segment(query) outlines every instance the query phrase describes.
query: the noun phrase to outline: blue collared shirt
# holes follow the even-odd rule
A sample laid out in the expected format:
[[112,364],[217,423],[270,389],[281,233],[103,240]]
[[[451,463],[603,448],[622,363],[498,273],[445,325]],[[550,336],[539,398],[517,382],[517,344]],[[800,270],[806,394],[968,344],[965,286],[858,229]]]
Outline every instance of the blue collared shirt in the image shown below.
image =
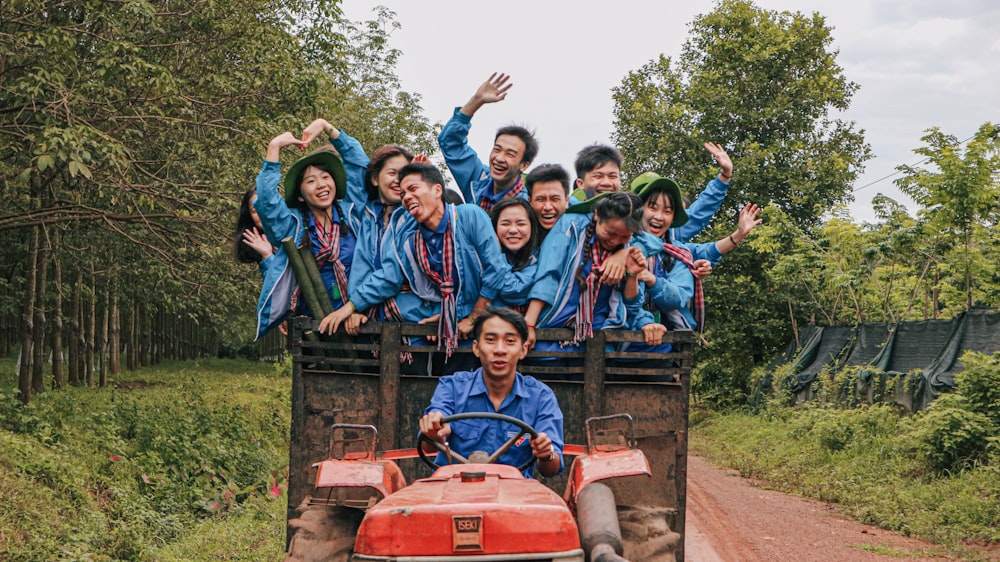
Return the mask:
[[[460,372],[440,378],[430,404],[425,411],[425,415],[433,411],[439,411],[446,416],[469,412],[493,412],[507,415],[526,422],[539,432],[544,432],[551,439],[555,452],[560,455],[560,473],[563,467],[561,454],[564,446],[563,417],[554,393],[548,386],[532,377],[516,373],[512,390],[502,403],[500,409],[495,409],[490,399],[481,368],[471,372]],[[511,423],[487,419],[459,420],[451,424],[452,433],[448,438],[450,448],[465,457],[478,450],[490,454],[521,430]],[[499,463],[520,467],[533,457],[528,435],[524,436],[499,458]],[[533,477],[535,464],[531,463],[522,473],[527,477]],[[442,465],[449,461],[439,452],[436,462]]]

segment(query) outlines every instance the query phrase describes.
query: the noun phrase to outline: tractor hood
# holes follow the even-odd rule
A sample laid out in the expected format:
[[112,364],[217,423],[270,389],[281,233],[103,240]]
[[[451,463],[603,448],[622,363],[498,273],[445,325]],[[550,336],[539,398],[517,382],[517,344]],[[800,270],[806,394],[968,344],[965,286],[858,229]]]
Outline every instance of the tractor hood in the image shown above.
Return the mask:
[[[355,560],[382,560],[391,557],[446,557],[463,560],[484,557],[496,560],[520,559],[519,554],[539,554],[541,558],[557,560],[582,560],[577,525],[564,500],[537,480],[527,479],[514,467],[492,464],[466,464],[441,467],[431,478],[419,480],[388,497],[368,510],[358,532],[355,548]],[[496,555],[513,555],[513,558],[492,558]]]

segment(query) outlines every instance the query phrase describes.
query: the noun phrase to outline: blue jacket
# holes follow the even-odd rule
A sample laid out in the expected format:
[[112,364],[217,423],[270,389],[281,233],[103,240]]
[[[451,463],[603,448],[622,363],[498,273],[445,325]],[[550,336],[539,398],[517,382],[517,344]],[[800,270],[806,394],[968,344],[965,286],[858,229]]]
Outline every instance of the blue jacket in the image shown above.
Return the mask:
[[[657,283],[647,291],[647,303],[652,303],[659,312],[662,323],[671,329],[697,329],[697,324],[690,309],[690,301],[694,293],[694,277],[688,268],[678,260],[674,260],[673,267],[665,275],[660,266],[661,261],[665,256],[662,239],[645,232],[641,236],[635,237],[636,244],[647,258],[654,258],[655,265],[654,273],[657,277]],[[717,258],[713,261],[711,256],[721,257],[713,242],[701,244],[674,244],[677,246],[692,251],[693,259],[708,259],[717,264]]]
[[[564,213],[553,227],[543,241],[539,254],[539,264],[534,283],[529,292],[529,299],[544,301],[545,305],[537,321],[537,327],[564,327],[563,319],[574,315],[579,304],[579,292],[575,274],[581,262],[585,243],[585,231],[591,219],[591,214]],[[606,321],[600,326],[595,325],[593,329],[610,328],[624,328],[636,330],[654,321],[650,312],[642,309],[645,296],[641,283],[639,294],[635,299],[626,300],[617,288],[611,290],[608,304],[610,308]]]
[[504,284],[504,288],[493,302],[491,306],[512,308],[522,306],[526,306],[529,302],[529,293],[536,277],[538,266],[538,250],[531,257],[528,264],[516,271],[512,269]]
[[288,304],[297,286],[291,271],[287,266],[287,257],[282,246],[278,245],[271,256],[262,260],[259,264],[260,271],[262,276],[262,285],[258,301],[256,317],[257,325],[255,340],[261,337],[272,328],[281,324],[292,313]]
[[[365,283],[351,287],[350,296],[357,310],[364,310],[398,294],[397,303],[405,320],[409,322],[417,322],[440,312],[440,288],[420,269],[414,249],[414,236],[419,224],[406,212],[400,209],[391,216],[392,257],[384,255],[380,268],[369,275]],[[455,235],[457,279],[456,284],[457,305],[456,310],[459,319],[467,317],[480,297],[493,301],[504,290],[510,267],[502,253],[488,217],[482,209],[474,205],[449,205],[445,207]],[[399,300],[409,293],[400,294],[404,282],[408,284],[412,297],[406,297],[405,303]]]
[[[506,191],[498,195],[494,195],[494,183],[489,172],[489,166],[481,161],[477,154],[468,144],[468,135],[471,128],[471,117],[461,113],[460,108],[456,108],[451,118],[438,136],[439,145],[448,167],[467,203],[478,205],[481,196],[485,196],[497,201],[506,195]],[[523,199],[528,200],[527,188],[525,187],[518,196]]]
[[671,239],[673,243],[687,243],[701,232],[708,224],[719,209],[727,194],[729,184],[723,182],[717,177],[711,180],[686,210],[688,215],[688,221],[682,226],[671,229]]

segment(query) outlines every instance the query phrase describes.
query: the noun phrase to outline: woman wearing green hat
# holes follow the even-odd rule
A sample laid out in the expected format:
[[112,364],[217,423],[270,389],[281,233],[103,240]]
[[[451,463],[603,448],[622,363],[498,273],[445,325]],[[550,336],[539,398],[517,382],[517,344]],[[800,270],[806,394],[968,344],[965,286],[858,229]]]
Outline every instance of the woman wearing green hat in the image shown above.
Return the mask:
[[[525,317],[529,327],[529,344],[535,344],[534,327],[574,327],[576,333],[572,344],[579,344],[599,329],[616,328],[643,330],[648,345],[657,345],[667,329],[655,321],[651,314],[642,309],[641,290],[635,276],[640,268],[635,268],[624,282],[613,285],[601,284],[600,269],[605,260],[617,250],[629,246],[641,229],[642,206],[638,196],[628,192],[607,192],[572,207],[559,220],[546,237],[540,249],[538,271],[529,295],[529,304]],[[556,342],[539,343],[539,349],[555,349]],[[639,295],[631,300],[623,296],[623,291]]]
[[[335,310],[340,308],[348,300],[348,279],[356,243],[357,224],[352,212],[353,204],[341,201],[348,192],[348,170],[354,183],[359,183],[351,191],[364,190],[359,181],[369,160],[358,142],[332,126],[325,119],[317,119],[304,129],[301,139],[285,131],[270,141],[261,170],[257,178],[257,199],[254,204],[268,238],[276,243],[291,237],[299,246],[307,233],[325,287]],[[284,177],[284,198],[278,192],[280,173],[280,151],[288,146],[305,150],[311,141],[324,134],[329,142],[296,161]],[[269,303],[271,307],[285,307],[287,303]]]

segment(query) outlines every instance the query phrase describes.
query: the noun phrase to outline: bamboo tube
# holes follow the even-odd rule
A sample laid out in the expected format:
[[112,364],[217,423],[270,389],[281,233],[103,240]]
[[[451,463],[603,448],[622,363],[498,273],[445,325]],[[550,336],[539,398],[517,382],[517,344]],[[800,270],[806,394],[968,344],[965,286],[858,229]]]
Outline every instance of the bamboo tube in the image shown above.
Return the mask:
[[308,279],[313,286],[322,309],[322,314],[319,318],[324,317],[335,310],[315,261],[315,257],[312,252],[311,246],[307,243],[298,249]]
[[314,285],[311,281],[307,271],[306,266],[292,238],[289,237],[282,240],[282,245],[288,257],[289,263],[298,282],[301,295],[305,300],[306,304],[316,319],[322,319],[327,314],[322,307]]

